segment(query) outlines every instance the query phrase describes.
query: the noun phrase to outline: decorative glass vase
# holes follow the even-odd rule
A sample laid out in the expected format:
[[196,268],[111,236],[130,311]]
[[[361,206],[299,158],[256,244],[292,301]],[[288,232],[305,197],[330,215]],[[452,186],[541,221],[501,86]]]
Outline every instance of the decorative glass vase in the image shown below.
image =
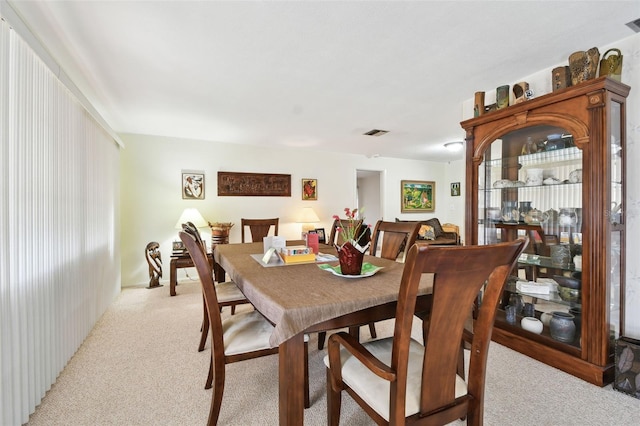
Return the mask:
[[346,242],[341,247],[337,247],[338,257],[342,275],[360,275],[361,273],[364,253],[359,250],[350,242]]
[[502,206],[501,215],[503,222],[508,223],[517,223],[519,220],[520,213],[518,209],[517,201],[503,201]]

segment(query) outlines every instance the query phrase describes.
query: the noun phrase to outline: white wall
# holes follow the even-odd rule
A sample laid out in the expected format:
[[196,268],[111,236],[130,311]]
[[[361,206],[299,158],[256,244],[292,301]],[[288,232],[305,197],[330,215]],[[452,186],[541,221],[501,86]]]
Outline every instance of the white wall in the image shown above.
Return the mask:
[[[445,198],[447,204],[440,209],[443,217],[450,218],[447,220],[443,220],[442,223],[449,222],[460,226],[460,236],[463,244],[465,241],[465,207],[464,196],[466,188],[465,183],[465,169],[466,167],[463,153],[461,153],[461,159],[447,163],[445,171],[445,179],[448,184],[443,188],[447,193],[448,198]],[[450,197],[450,183],[460,182],[460,196]]]
[[[447,175],[448,164],[386,158],[373,158],[344,154],[331,155],[323,152],[311,152],[298,149],[283,150],[212,142],[138,135],[122,135],[126,147],[121,154],[122,210],[122,286],[148,285],[148,273],[143,251],[149,241],[159,241],[164,262],[163,282],[168,282],[171,242],[177,239],[177,231],[174,227],[183,209],[187,207],[197,207],[207,221],[232,222],[236,224],[231,230],[230,243],[240,242],[240,217],[259,218],[280,217],[280,235],[292,239],[299,238],[302,225],[295,222],[302,207],[312,206],[322,221],[318,226],[328,230],[335,214],[341,215],[345,207],[355,208],[356,192],[356,169],[383,171],[385,177],[382,186],[381,214],[386,220],[401,217],[415,219],[439,217],[442,222],[462,223],[461,216],[453,214],[449,207],[449,179]],[[217,197],[217,175],[218,171],[273,173],[292,174],[292,197]],[[430,180],[436,182],[436,211],[432,214],[400,214],[400,180]],[[205,200],[182,200],[181,195],[181,169],[202,170],[205,174]],[[304,177],[318,179],[318,201],[301,201],[301,181]],[[184,277],[185,270],[179,270],[179,279]],[[203,230],[203,235],[209,239],[208,230]]]

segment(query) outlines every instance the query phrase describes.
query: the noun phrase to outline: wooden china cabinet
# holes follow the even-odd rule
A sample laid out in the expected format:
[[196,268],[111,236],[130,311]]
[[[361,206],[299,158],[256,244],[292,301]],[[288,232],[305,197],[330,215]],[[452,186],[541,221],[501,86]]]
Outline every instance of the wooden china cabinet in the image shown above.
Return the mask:
[[[613,381],[614,343],[622,331],[625,268],[625,215],[622,207],[625,197],[625,104],[630,87],[607,77],[601,77],[461,122],[466,132],[466,240],[474,244],[491,244],[529,234],[530,242],[503,294],[492,338],[499,343],[592,383],[602,386]],[[523,328],[521,303],[528,303],[529,312],[543,323],[541,333]],[[576,332],[560,335],[561,327],[552,312],[572,313]],[[517,317],[507,322],[506,305],[518,306]]]

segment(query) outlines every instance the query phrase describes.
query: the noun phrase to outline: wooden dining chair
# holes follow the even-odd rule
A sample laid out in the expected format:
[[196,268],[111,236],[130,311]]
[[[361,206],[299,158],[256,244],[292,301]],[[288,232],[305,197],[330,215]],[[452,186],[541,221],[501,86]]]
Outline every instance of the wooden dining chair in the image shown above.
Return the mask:
[[[244,295],[233,281],[228,281],[215,283],[215,277],[214,279],[218,303],[221,311],[226,305],[230,307],[232,315],[235,314],[236,306],[250,303]],[[201,330],[201,339],[198,347],[198,351],[203,351],[205,346],[209,330],[209,319],[206,305],[203,293],[203,320]],[[192,222],[182,224],[183,231],[187,233],[196,240],[197,244],[201,247],[204,254],[206,257],[206,247],[202,239],[198,230]]]
[[247,242],[245,238],[245,227],[248,227],[251,235],[251,242],[262,242],[264,237],[268,236],[273,227],[274,232],[273,235],[277,237],[278,233],[279,218],[267,219],[249,219],[241,218],[241,239],[243,243]]
[[[260,357],[278,353],[278,347],[273,347],[268,343],[275,327],[256,310],[238,313],[223,320],[221,315],[217,294],[217,289],[213,281],[213,270],[200,245],[191,233],[181,231],[179,235],[188,251],[200,277],[201,286],[207,308],[211,333],[211,353],[208,383],[213,386],[211,404],[207,425],[216,425],[219,417],[225,382],[225,365],[231,363]],[[305,360],[305,408],[309,408],[308,363],[308,343],[305,338],[304,352]]]
[[371,240],[370,253],[373,256],[379,257],[391,260],[398,260],[402,261],[411,247],[416,241],[420,227],[420,222],[388,222],[380,220],[375,225]]
[[[486,246],[432,246],[417,243],[409,250],[400,284],[393,337],[361,344],[355,337],[343,332],[331,335],[328,341],[328,354],[324,360],[327,370],[327,403],[328,425],[339,425],[342,391],[346,390],[373,420],[380,425],[429,424],[444,424],[466,417],[467,424],[482,425],[483,419],[485,379],[488,350],[498,304],[508,277],[528,241],[525,237],[514,241]],[[426,340],[424,345],[410,338],[418,289],[423,274],[432,274],[433,284],[430,320],[424,323]],[[483,303],[478,307],[472,338],[468,380],[457,374],[458,356],[466,321],[480,291]]]
[[[386,222],[381,220],[376,223],[371,239],[370,254],[374,256],[396,261],[402,253],[403,259],[409,249],[416,241],[420,226],[420,222]],[[326,338],[326,332],[320,332],[318,335],[318,349],[322,351]],[[377,333],[375,327],[375,323],[369,323],[368,326],[372,338],[377,338]],[[355,336],[355,328],[352,332]],[[379,254],[377,247],[380,246]]]

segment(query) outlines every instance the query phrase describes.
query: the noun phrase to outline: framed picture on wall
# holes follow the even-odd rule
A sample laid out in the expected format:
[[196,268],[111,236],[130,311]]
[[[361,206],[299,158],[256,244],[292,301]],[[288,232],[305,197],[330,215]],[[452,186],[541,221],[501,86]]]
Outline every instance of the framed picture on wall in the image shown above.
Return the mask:
[[317,200],[317,179],[302,179],[302,200]]
[[431,181],[417,181],[401,180],[401,212],[408,213],[435,212],[435,182]]
[[182,171],[182,199],[199,199],[201,200],[205,198],[205,186],[204,188],[205,181],[204,176],[204,172]]
[[451,196],[459,196],[461,195],[460,188],[460,182],[453,182],[455,183],[451,183]]

